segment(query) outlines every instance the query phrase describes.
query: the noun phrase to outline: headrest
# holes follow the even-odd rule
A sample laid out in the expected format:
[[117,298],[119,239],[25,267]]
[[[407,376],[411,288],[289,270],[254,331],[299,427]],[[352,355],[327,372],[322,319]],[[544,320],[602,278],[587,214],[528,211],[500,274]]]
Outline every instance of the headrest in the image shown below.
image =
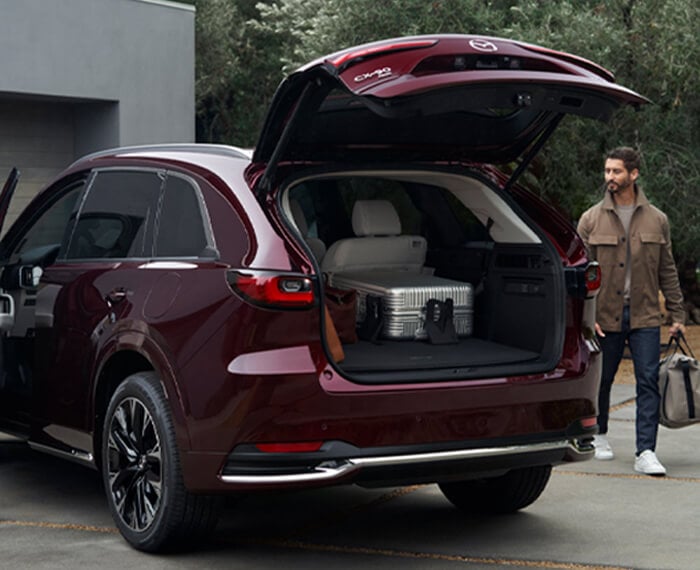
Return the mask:
[[401,234],[401,225],[399,217],[393,205],[388,200],[359,200],[355,202],[352,215],[352,224],[355,235],[359,237],[370,236],[393,236]]

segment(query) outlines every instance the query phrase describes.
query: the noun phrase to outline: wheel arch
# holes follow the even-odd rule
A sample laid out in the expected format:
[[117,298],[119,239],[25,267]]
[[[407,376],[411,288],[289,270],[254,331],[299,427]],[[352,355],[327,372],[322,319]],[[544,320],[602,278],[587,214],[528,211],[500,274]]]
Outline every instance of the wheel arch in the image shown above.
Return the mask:
[[151,371],[157,374],[170,407],[174,422],[178,442],[181,447],[189,448],[189,439],[184,420],[184,408],[177,385],[172,367],[162,352],[146,337],[142,337],[138,343],[125,342],[116,338],[110,349],[106,350],[95,375],[93,407],[93,446],[96,460],[99,465],[103,423],[106,411],[112,396],[123,380],[134,373]]

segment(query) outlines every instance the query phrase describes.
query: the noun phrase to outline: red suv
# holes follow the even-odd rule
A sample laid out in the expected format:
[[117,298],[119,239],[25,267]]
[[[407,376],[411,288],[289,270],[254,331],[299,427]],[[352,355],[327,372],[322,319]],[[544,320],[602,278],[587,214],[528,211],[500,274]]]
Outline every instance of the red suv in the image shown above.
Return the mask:
[[[646,99],[614,83],[611,73],[584,59],[518,42],[473,36],[424,36],[384,41],[349,49],[313,62],[290,76],[278,89],[254,153],[217,145],[164,145],[115,149],[87,156],[73,164],[31,202],[1,241],[2,377],[0,384],[0,429],[22,437],[32,448],[72,459],[101,471],[114,520],[129,544],[147,552],[179,547],[210,532],[217,518],[217,494],[344,484],[380,487],[435,482],[454,505],[471,512],[509,512],[528,506],[543,492],[553,465],[592,457],[600,357],[593,331],[593,305],[600,275],[569,222],[515,182],[566,113],[605,120],[621,104],[641,105]],[[14,171],[0,199],[3,214],[17,177]],[[492,166],[520,161],[510,177]]]

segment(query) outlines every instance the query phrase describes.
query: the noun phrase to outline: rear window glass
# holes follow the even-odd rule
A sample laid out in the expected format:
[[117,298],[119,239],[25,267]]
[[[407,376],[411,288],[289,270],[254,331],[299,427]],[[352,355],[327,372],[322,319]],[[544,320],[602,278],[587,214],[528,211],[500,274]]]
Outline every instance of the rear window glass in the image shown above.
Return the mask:
[[305,237],[318,238],[328,246],[338,240],[355,237],[352,225],[352,213],[357,200],[389,200],[399,216],[402,235],[421,235],[427,238],[432,247],[451,247],[474,241],[489,240],[488,230],[479,220],[474,213],[450,192],[440,187],[385,178],[360,176],[306,181],[290,190],[289,199],[298,209],[292,208],[292,213],[298,215],[300,209],[303,216],[302,225],[307,227]]
[[340,239],[355,237],[352,225],[352,214],[355,203],[359,200],[388,200],[394,207],[400,219],[402,234],[414,235],[423,233],[424,215],[416,206],[407,192],[403,183],[395,180],[367,177],[353,177],[308,181],[290,190],[289,200],[298,205],[305,219],[301,223],[307,227],[306,237],[320,238],[324,243],[329,244]]

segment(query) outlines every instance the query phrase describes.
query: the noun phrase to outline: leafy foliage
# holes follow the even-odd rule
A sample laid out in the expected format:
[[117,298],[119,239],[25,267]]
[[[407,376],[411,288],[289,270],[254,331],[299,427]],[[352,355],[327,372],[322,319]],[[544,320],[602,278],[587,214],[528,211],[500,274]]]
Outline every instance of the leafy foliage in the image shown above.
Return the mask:
[[640,92],[654,102],[640,112],[621,110],[608,125],[568,118],[530,170],[524,182],[574,220],[602,196],[602,168],[604,153],[613,146],[626,145],[637,147],[644,155],[641,182],[652,201],[667,213],[671,221],[675,253],[682,267],[694,267],[700,257],[700,124],[700,32],[700,3],[695,0],[414,0],[220,0],[197,0],[197,63],[198,139],[246,146],[253,145],[274,90],[284,75],[307,61],[350,46],[385,38],[428,33],[465,33],[509,37],[576,54],[592,60],[615,72],[620,83]]
[[275,89],[284,76],[281,64],[281,54],[289,39],[288,35],[276,32],[268,27],[260,26],[257,21],[259,13],[253,0],[196,0],[196,88],[197,110],[197,140],[204,142],[221,142],[238,146],[252,146],[262,125],[269,102]]

